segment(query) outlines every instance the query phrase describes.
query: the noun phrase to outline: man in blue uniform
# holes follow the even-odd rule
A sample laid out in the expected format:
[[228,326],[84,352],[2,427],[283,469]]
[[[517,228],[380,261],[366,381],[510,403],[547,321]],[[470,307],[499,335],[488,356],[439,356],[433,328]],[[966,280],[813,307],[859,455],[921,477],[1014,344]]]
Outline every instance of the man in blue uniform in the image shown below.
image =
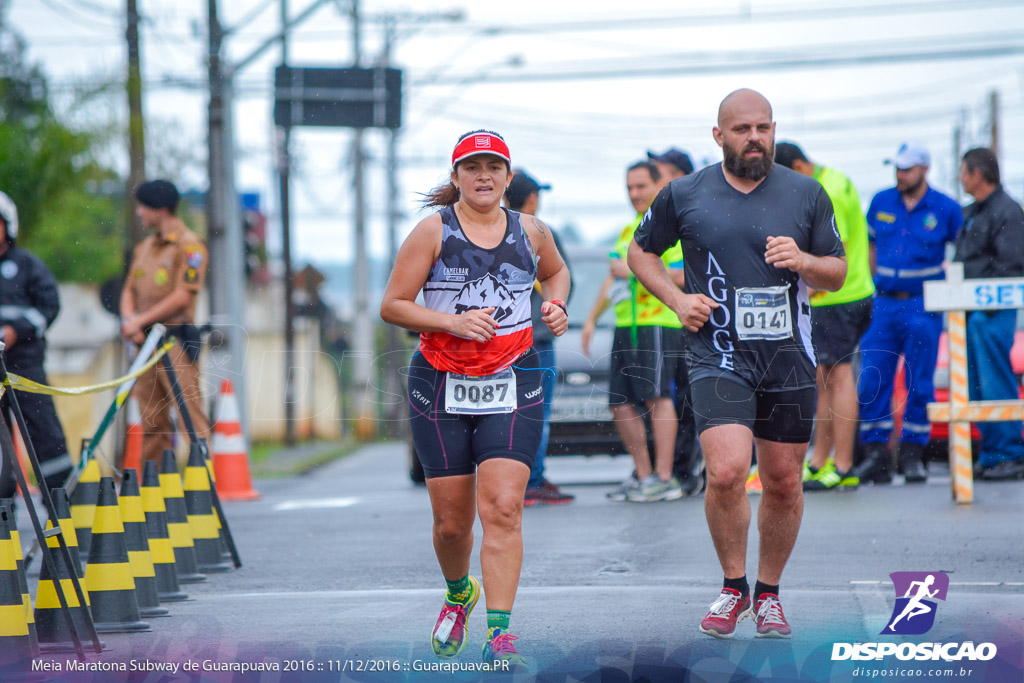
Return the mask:
[[931,429],[925,408],[934,395],[933,377],[942,325],[941,314],[924,311],[923,281],[944,278],[943,262],[947,243],[955,242],[962,223],[962,211],[955,200],[929,187],[925,181],[931,157],[923,145],[904,143],[890,162],[896,169],[896,187],[879,192],[872,201],[867,214],[869,237],[869,256],[875,276],[876,298],[872,323],[861,342],[862,363],[858,390],[861,414],[860,434],[865,456],[856,470],[861,482],[890,483],[888,442],[894,425],[891,401],[898,360],[903,357],[908,391],[900,440],[899,463],[907,482],[924,482],[927,476],[922,457]]

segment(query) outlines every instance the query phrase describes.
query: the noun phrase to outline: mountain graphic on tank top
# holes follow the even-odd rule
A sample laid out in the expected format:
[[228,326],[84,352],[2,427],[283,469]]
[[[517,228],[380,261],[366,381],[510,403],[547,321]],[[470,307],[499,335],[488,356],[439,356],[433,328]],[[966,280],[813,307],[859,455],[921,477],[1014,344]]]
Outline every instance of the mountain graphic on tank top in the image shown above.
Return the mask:
[[500,322],[512,314],[514,307],[514,299],[512,293],[489,272],[483,277],[474,281],[466,283],[461,289],[453,301],[456,314],[460,314],[472,310],[491,307],[497,309],[490,315],[496,322]]

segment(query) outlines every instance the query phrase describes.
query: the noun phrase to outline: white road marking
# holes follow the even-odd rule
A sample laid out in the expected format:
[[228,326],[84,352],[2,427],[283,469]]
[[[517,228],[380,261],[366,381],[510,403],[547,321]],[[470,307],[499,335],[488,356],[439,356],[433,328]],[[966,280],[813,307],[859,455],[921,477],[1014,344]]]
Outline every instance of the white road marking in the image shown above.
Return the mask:
[[274,511],[284,511],[337,508],[349,507],[358,503],[360,499],[356,497],[340,497],[338,498],[331,498],[300,500],[289,500],[276,504],[273,508]]

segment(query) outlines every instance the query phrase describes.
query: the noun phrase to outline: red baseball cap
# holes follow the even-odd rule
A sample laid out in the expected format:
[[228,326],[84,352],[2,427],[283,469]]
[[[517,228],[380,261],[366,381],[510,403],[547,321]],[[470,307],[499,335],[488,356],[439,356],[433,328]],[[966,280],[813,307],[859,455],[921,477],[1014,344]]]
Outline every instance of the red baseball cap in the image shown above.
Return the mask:
[[507,144],[499,135],[488,131],[477,131],[464,135],[458,142],[453,152],[452,159],[452,166],[469,157],[481,154],[488,154],[496,156],[511,164],[510,154]]

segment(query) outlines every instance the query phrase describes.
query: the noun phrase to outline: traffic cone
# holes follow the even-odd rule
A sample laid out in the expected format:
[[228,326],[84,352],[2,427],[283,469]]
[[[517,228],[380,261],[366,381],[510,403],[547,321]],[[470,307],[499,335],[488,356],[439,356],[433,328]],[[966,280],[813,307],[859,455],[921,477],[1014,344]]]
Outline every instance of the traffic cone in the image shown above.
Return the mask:
[[211,452],[217,492],[221,500],[256,500],[261,495],[252,488],[248,453],[240,422],[240,413],[237,400],[230,380],[224,379],[221,386],[221,394],[217,407],[217,413],[212,432]]
[[166,448],[163,452],[159,479],[166,509],[168,533],[174,552],[177,576],[179,583],[197,583],[207,581],[207,576],[199,573],[192,534],[188,521],[182,485],[178,472],[174,451]]
[[[76,535],[71,516],[67,494],[64,488],[53,488],[51,492],[59,526],[72,559],[73,568],[67,565],[56,536],[47,538],[47,546],[51,549],[57,576],[52,575],[47,561],[42,562],[36,596],[35,615],[41,651],[46,652],[61,652],[75,649],[59,600],[55,581],[59,581],[60,587],[70,611],[76,634],[82,643],[89,639],[88,619],[89,597],[81,567]],[[87,604],[82,606],[71,580],[72,572],[79,581]],[[47,530],[54,527],[53,520],[47,520]]]
[[90,459],[71,495],[71,516],[75,529],[81,556],[88,559],[90,550],[93,523],[100,482],[100,469],[98,463],[95,459]]
[[[26,459],[26,449],[23,438],[20,431],[20,427],[15,423],[13,429],[13,439],[15,446],[15,451],[20,469],[25,481],[28,483],[29,489],[28,494],[35,495],[39,493],[38,487],[31,482],[30,474],[34,474]],[[16,490],[21,491],[23,498],[28,499],[29,495],[22,491],[19,483]]]
[[189,458],[184,477],[184,496],[189,526],[193,536],[196,558],[199,570],[203,572],[212,573],[231,571],[234,567],[222,560],[220,532],[220,524],[213,508],[209,474],[200,446],[194,442],[190,448]]
[[124,531],[113,478],[104,476],[100,482],[93,529],[93,540],[85,573],[95,630],[102,633],[119,632],[134,632],[150,630],[149,624],[141,621],[138,603],[126,543]]
[[175,555],[168,533],[165,504],[161,490],[156,462],[148,461],[144,464],[141,492],[142,505],[146,520],[151,558],[153,563],[157,587],[157,594],[160,602],[184,601],[188,599],[188,595],[181,592],[175,566]]
[[19,532],[17,526],[15,511],[14,498],[0,499],[0,510],[6,511],[8,516],[11,540],[15,554],[16,565],[26,621],[29,631],[30,640],[35,652],[39,652],[39,645],[35,621],[32,606],[31,596],[29,592]]
[[161,606],[157,592],[155,572],[150,550],[145,515],[142,503],[137,470],[126,469],[122,471],[122,481],[119,499],[119,506],[125,531],[125,539],[141,617],[169,616],[169,610]]
[[0,666],[5,668],[36,656],[37,652],[30,633],[20,583],[14,541],[11,534],[12,525],[8,509],[0,509]]
[[122,469],[141,470],[141,457],[143,437],[143,428],[141,414],[138,402],[133,396],[128,396],[126,408],[126,433]]

